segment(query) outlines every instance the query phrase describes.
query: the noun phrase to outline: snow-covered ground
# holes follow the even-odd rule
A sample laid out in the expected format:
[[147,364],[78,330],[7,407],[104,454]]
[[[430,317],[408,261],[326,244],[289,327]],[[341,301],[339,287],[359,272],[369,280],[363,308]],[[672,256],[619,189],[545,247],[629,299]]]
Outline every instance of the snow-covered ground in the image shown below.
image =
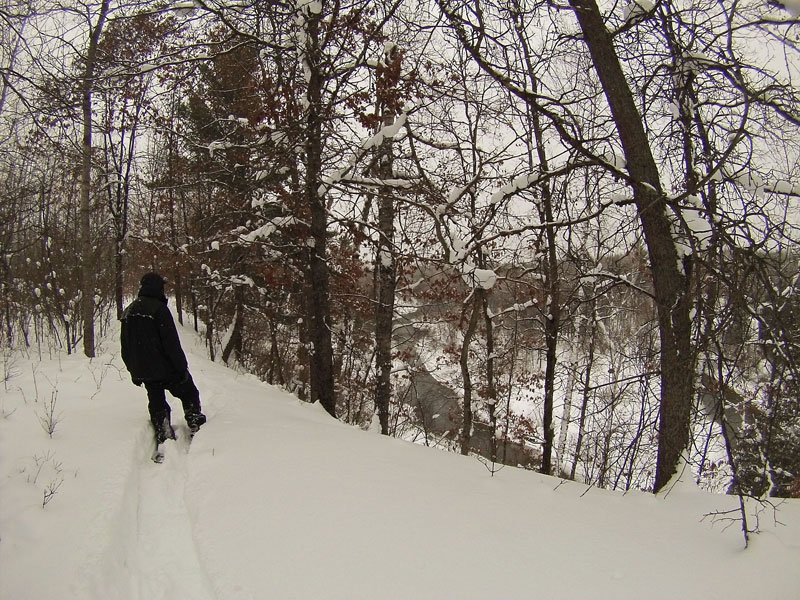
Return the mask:
[[[105,353],[92,361],[76,356],[6,353],[1,373],[9,375],[0,390],[0,599],[5,600],[121,599],[125,600],[348,599],[513,599],[800,599],[800,501],[788,501],[759,515],[760,532],[745,551],[739,523],[706,515],[736,509],[736,499],[698,491],[691,483],[680,483],[663,495],[612,493],[507,467],[492,477],[479,461],[360,431],[330,419],[321,409],[208,360],[192,331],[180,330],[209,421],[188,448],[185,439],[168,443],[166,463],[154,465],[144,389],[132,386],[122,365],[114,337],[104,341]],[[186,434],[180,409],[173,411],[173,422]],[[55,425],[51,439],[41,421]]]

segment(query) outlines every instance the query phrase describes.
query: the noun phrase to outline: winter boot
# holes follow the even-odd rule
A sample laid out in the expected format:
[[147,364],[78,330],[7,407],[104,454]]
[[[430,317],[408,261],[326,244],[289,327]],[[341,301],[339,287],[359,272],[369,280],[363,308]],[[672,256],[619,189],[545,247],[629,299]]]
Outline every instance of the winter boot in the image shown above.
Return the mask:
[[164,443],[167,439],[171,439],[175,440],[176,436],[175,432],[170,423],[169,417],[164,417],[160,427],[157,429],[155,437],[156,437],[156,444],[159,445]]
[[161,443],[156,445],[156,448],[151,458],[154,462],[159,464],[164,462],[165,456],[165,452],[164,445],[165,444]]
[[192,435],[192,437],[207,420],[205,415],[201,413],[195,413],[187,416],[186,420]]

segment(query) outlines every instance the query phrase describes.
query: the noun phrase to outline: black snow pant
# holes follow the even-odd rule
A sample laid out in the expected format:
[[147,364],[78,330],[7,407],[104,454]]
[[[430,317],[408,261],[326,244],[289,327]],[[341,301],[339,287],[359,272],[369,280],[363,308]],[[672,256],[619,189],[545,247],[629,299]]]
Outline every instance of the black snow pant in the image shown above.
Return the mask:
[[186,421],[191,429],[198,427],[207,420],[201,412],[199,392],[190,375],[187,371],[186,380],[182,382],[144,382],[148,397],[148,406],[150,417],[155,433],[156,443],[161,443],[168,439],[174,439],[175,435],[171,425],[171,409],[166,400],[165,390],[181,401]]

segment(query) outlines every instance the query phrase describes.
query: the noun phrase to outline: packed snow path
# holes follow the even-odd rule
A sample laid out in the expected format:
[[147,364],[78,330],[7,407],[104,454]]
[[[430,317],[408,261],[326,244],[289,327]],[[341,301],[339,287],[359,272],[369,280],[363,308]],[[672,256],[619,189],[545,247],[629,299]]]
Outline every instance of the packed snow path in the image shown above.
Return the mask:
[[[132,571],[132,598],[143,600],[174,600],[178,598],[192,598],[198,600],[212,600],[214,595],[198,556],[193,533],[193,527],[185,499],[188,470],[187,444],[188,429],[182,427],[178,429],[179,440],[166,443],[166,461],[159,465],[145,459],[141,460],[138,472],[138,497],[135,516],[136,536],[130,540],[130,552],[133,564],[137,565]],[[148,457],[152,449],[148,443],[143,454]]]

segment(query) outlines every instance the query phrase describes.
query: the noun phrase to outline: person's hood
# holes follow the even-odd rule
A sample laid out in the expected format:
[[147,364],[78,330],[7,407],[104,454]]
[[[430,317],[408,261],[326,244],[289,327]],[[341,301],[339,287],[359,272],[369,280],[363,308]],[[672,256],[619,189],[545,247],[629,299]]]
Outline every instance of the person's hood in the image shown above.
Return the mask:
[[139,296],[142,296],[154,298],[161,300],[165,303],[167,302],[164,289],[165,289],[165,279],[159,274],[155,272],[148,272],[140,279],[140,285]]

